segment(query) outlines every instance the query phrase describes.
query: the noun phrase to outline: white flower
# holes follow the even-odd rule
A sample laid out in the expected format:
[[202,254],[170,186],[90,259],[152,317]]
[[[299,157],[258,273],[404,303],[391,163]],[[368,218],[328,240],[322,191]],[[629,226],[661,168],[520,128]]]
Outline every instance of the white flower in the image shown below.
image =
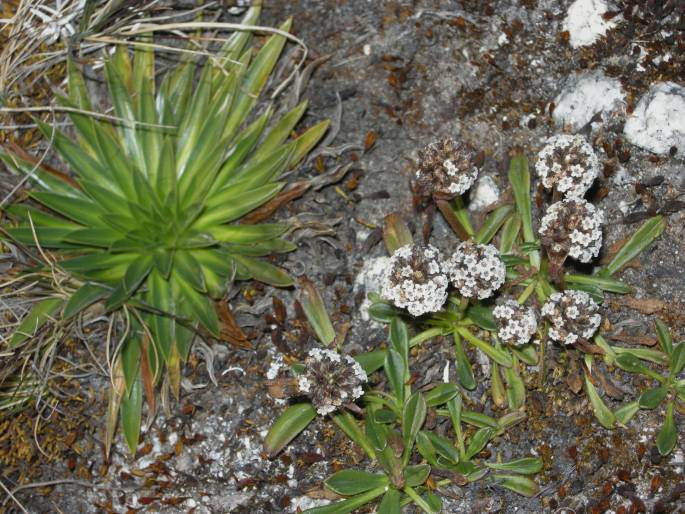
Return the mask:
[[548,139],[546,146],[540,151],[535,167],[544,187],[548,189],[555,189],[568,198],[575,197],[580,198],[585,194],[599,174],[600,168],[600,163],[592,147],[582,135],[563,135],[554,136]]
[[522,345],[528,343],[537,330],[537,322],[535,314],[532,308],[521,305],[515,300],[510,298],[505,300],[493,309],[493,315],[496,321],[498,327],[497,336],[504,342],[516,345]]
[[498,250],[492,245],[483,245],[469,241],[461,242],[450,258],[442,265],[451,281],[463,297],[483,299],[489,297],[504,284],[506,276],[506,267],[500,258]]
[[549,299],[542,307],[541,313],[550,323],[549,335],[551,339],[566,345],[574,344],[579,339],[589,340],[597,330],[601,322],[601,316],[598,312],[598,306],[586,292],[573,290],[569,290],[552,294]]
[[305,372],[297,378],[299,391],[309,396],[319,415],[325,415],[334,411],[345,403],[353,402],[363,395],[362,384],[368,381],[367,376],[360,364],[349,355],[342,356],[334,351],[325,349],[315,348],[308,352],[308,357],[304,360]]
[[414,316],[419,316],[429,312],[439,311],[447,297],[448,280],[442,271],[440,255],[437,249],[430,245],[424,247],[407,245],[396,250],[390,259],[388,268],[383,279],[381,296],[401,308],[405,308]]
[[435,193],[452,197],[465,193],[474,183],[478,175],[478,169],[474,162],[475,156],[472,147],[462,142],[458,142],[453,139],[446,137],[425,147],[419,154],[419,168],[416,174],[417,182],[423,193],[429,195]]
[[540,224],[539,232],[543,245],[551,256],[570,256],[580,262],[587,263],[599,254],[602,242],[602,236],[603,212],[588,202],[582,199],[568,199],[552,204],[548,209]]

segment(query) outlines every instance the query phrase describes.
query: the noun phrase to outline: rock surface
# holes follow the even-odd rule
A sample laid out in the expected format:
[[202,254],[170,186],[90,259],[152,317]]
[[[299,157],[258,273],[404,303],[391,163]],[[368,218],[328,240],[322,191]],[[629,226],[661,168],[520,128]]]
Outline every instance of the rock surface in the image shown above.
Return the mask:
[[685,87],[672,82],[667,82],[653,85],[645,95],[638,103],[634,111],[625,124],[624,133],[628,141],[635,145],[652,152],[665,155],[672,151],[675,156],[678,152],[681,158],[685,158]]

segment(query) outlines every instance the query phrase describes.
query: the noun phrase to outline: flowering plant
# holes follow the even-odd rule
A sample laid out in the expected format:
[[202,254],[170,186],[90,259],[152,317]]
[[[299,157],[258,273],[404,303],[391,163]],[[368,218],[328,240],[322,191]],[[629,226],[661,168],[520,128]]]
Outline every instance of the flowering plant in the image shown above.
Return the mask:
[[[519,374],[521,364],[539,365],[541,384],[545,375],[545,351],[548,341],[561,343],[571,359],[576,360],[579,352],[587,360],[613,351],[656,362],[664,362],[665,356],[659,352],[609,346],[597,332],[602,319],[600,309],[605,293],[627,294],[632,288],[613,276],[652,243],[664,229],[666,223],[661,215],[646,221],[608,262],[589,275],[573,271],[574,262],[590,263],[599,255],[602,241],[603,212],[582,197],[598,175],[598,163],[592,147],[580,136],[556,136],[549,140],[538,156],[536,167],[542,186],[552,190],[552,204],[545,210],[535,230],[531,193],[531,178],[526,157],[520,153],[511,157],[508,175],[513,201],[497,204],[478,229],[474,227],[460,189],[445,205],[445,197],[432,197],[461,242],[448,244],[449,257],[443,258],[437,248],[430,247],[433,261],[430,283],[449,285],[430,289],[431,294],[414,298],[407,315],[402,309],[409,306],[398,299],[417,289],[417,268],[410,270],[412,262],[403,262],[403,281],[398,281],[395,266],[399,256],[426,247],[414,244],[408,228],[397,215],[386,217],[385,240],[388,251],[393,256],[380,294],[371,293],[370,316],[378,321],[389,322],[398,315],[410,321],[421,331],[413,338],[419,342],[438,336],[451,336],[454,341],[459,384],[471,391],[477,385],[464,344],[470,344],[491,359],[490,382],[492,397],[497,405],[517,409],[525,403],[525,386]],[[438,190],[447,178],[473,172],[473,160],[451,159],[452,163],[462,163],[461,171],[442,165],[435,155],[446,143],[438,143],[421,152],[415,191]],[[584,365],[586,389],[595,413],[604,426],[615,426],[616,418],[601,415],[608,410],[593,387],[594,375],[602,373],[598,368]],[[466,148],[452,141],[448,148]],[[424,227],[423,234],[430,234],[430,227]]]

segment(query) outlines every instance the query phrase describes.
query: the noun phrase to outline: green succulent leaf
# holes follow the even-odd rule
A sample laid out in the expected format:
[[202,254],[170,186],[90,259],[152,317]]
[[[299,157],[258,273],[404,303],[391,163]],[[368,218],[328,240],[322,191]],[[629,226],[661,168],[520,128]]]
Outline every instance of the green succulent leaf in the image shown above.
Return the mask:
[[300,301],[307,319],[314,330],[320,342],[325,346],[329,346],[334,340],[336,336],[335,330],[332,324],[322,298],[319,292],[311,281],[306,279],[302,281]]
[[501,232],[499,250],[502,255],[511,253],[518,237],[521,227],[521,218],[519,214],[515,213],[506,219]]
[[387,350],[376,350],[374,351],[356,355],[354,358],[363,368],[367,375],[369,375],[384,366]]
[[673,351],[673,343],[670,331],[668,327],[661,320],[657,319],[655,322],[655,326],[657,334],[659,344],[663,352],[668,355],[671,355]]
[[134,453],[137,447],[140,434],[142,403],[142,384],[140,378],[136,378],[133,382],[128,392],[123,395],[120,407],[120,415],[123,435],[131,453]]
[[408,329],[406,324],[400,317],[396,317],[391,321],[390,328],[390,340],[392,347],[403,359],[406,367],[405,379],[408,379],[408,365],[409,343]]
[[374,460],[376,457],[373,443],[361,429],[352,415],[348,411],[334,413],[331,418],[346,435],[356,444],[366,452],[370,459]]
[[378,514],[401,514],[400,502],[401,496],[399,492],[395,489],[389,489],[385,494],[378,508]]
[[405,377],[405,365],[404,360],[400,354],[393,349],[389,349],[386,354],[384,366],[386,378],[387,377],[394,395],[399,405],[404,405]]
[[63,312],[63,318],[68,319],[78,314],[96,302],[103,299],[109,294],[110,290],[98,284],[86,283],[77,290],[74,293],[65,304]]
[[673,350],[671,355],[670,370],[671,375],[674,376],[678,374],[682,371],[685,366],[685,342],[681,342],[681,343],[675,346]]
[[471,364],[466,354],[463,346],[462,339],[458,332],[454,332],[455,351],[455,355],[457,374],[460,384],[468,390],[472,390],[476,388],[476,382],[473,373]]
[[372,320],[384,323],[388,323],[401,314],[401,311],[395,308],[391,303],[383,301],[371,303],[368,309],[368,314]]
[[416,465],[412,465],[405,467],[404,472],[405,485],[412,487],[417,487],[422,485],[426,482],[431,471],[431,467],[426,464],[420,464]]
[[263,261],[239,255],[234,254],[233,257],[238,265],[244,267],[248,274],[256,280],[278,287],[287,287],[293,285],[294,281],[286,272],[275,266]]
[[619,356],[626,354],[630,354],[639,359],[656,363],[662,365],[669,365],[670,359],[668,355],[658,350],[654,350],[649,348],[632,348],[612,347],[616,354]]
[[62,298],[46,298],[36,304],[15,330],[9,342],[9,348],[15,348],[36,335],[41,328],[55,315],[63,304]]
[[596,418],[603,427],[610,429],[614,428],[616,419],[614,414],[606,405],[599,395],[592,383],[586,374],[585,379],[585,383],[587,394],[591,404]]
[[504,368],[503,372],[507,383],[507,388],[506,393],[510,409],[517,410],[521,408],[525,402],[526,392],[525,384],[516,370],[513,368]]
[[293,439],[309,425],[313,421],[317,414],[315,408],[309,403],[300,403],[289,406],[271,427],[265,439],[264,444],[265,451],[271,456],[275,456]]
[[588,275],[566,274],[564,278],[567,283],[576,286],[593,286],[601,290],[621,294],[626,294],[632,292],[632,287],[617,279],[615,279],[609,276],[593,275]]
[[327,488],[336,493],[345,496],[351,496],[366,492],[370,490],[388,485],[389,481],[385,474],[374,474],[359,470],[345,469],[334,474],[324,481]]
[[416,442],[416,446],[419,453],[429,464],[434,466],[437,465],[437,454],[435,448],[432,443],[430,439],[424,431],[420,431],[417,435]]
[[449,383],[443,383],[436,386],[424,394],[426,402],[429,407],[435,407],[444,404],[456,396],[459,392],[458,388],[455,384]]
[[612,259],[606,267],[608,274],[612,275],[619,271],[629,262],[635,258],[658,238],[664,230],[666,226],[666,222],[663,216],[659,215],[646,221],[630,238],[621,248]]
[[634,401],[627,404],[621,407],[614,412],[615,417],[617,422],[624,426],[630,421],[639,410],[640,406],[638,401]]
[[527,497],[531,497],[536,495],[539,491],[539,487],[532,479],[523,476],[503,474],[495,474],[492,478],[499,485]]
[[511,205],[502,205],[490,213],[474,238],[475,241],[482,244],[486,244],[490,242],[505,222],[508,220],[514,209]]
[[491,309],[483,305],[476,303],[471,306],[467,311],[467,317],[479,327],[489,331],[495,331],[497,328]]
[[485,462],[485,465],[490,468],[499,471],[504,471],[523,474],[535,474],[541,471],[543,467],[543,460],[539,457],[526,457],[503,463],[491,463]]
[[657,407],[666,397],[668,393],[668,388],[662,386],[657,387],[653,388],[647,390],[642,393],[639,399],[639,407],[646,409],[653,409]]
[[677,441],[677,430],[675,424],[673,412],[674,407],[673,402],[669,402],[666,411],[666,415],[661,429],[656,438],[656,445],[660,454],[664,456],[669,454],[675,446]]
[[469,460],[481,451],[495,435],[495,430],[489,427],[485,427],[478,430],[472,437],[466,450],[466,460]]
[[458,450],[454,446],[449,440],[432,432],[425,431],[421,431],[424,445],[428,442],[431,444],[437,454],[453,463],[457,463],[460,459]]
[[386,492],[387,486],[383,486],[371,490],[348,499],[328,505],[305,510],[303,514],[348,514],[353,512],[357,509],[369,503]]
[[404,406],[402,416],[402,430],[405,455],[405,462],[407,461],[414,443],[416,436],[423,425],[425,421],[427,412],[427,407],[425,399],[421,392],[417,392],[408,398]]

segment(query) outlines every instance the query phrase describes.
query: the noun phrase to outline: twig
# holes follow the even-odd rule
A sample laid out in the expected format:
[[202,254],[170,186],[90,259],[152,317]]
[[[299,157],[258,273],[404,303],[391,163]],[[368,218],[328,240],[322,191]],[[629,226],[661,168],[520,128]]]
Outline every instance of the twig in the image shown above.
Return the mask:
[[4,484],[2,480],[0,480],[0,485],[2,488],[7,494],[8,495],[3,502],[2,505],[5,505],[8,499],[12,499],[15,503],[25,514],[29,514],[29,513],[18,500],[17,500],[12,491],[9,490]]

